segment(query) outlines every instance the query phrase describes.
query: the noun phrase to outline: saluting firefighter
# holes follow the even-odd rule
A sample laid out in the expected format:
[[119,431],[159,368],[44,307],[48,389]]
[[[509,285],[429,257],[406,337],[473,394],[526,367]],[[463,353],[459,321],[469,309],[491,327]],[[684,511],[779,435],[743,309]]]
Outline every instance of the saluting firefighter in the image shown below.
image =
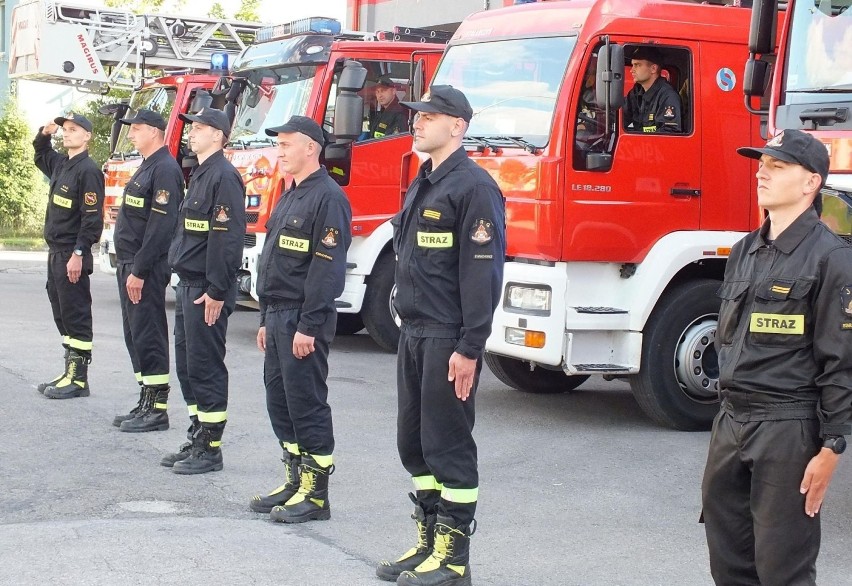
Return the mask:
[[347,251],[351,241],[351,208],[343,191],[318,161],[325,141],[321,127],[312,118],[294,116],[282,126],[266,129],[267,135],[277,137],[280,165],[294,180],[276,205],[267,225],[269,235],[259,260],[257,290],[260,302],[260,326],[257,337],[258,348],[265,353],[264,372],[268,411],[273,430],[282,448],[286,482],[270,494],[251,498],[250,508],[257,512],[271,512],[272,520],[290,523],[329,519],[328,478],[331,473],[334,442],[331,410],[327,400],[327,386],[329,346],[335,334],[337,314],[334,301],[344,290]]
[[757,203],[769,213],[762,227],[733,246],[719,293],[722,299],[716,343],[720,369],[721,409],[714,422],[702,487],[704,520],[713,580],[719,585],[816,585],[816,561],[820,546],[820,507],[849,435],[852,401],[852,248],[820,221],[821,189],[829,172],[827,147],[811,136],[798,130],[783,130],[762,148],[739,148],[740,155],[760,160],[757,176]]
[[165,301],[165,292],[172,274],[168,262],[168,250],[177,225],[178,207],[183,198],[184,182],[182,170],[164,144],[166,122],[158,112],[141,108],[134,117],[121,119],[121,123],[130,126],[127,137],[144,160],[125,187],[122,204],[116,221],[114,242],[117,262],[117,277],[125,341],[140,390],[139,402],[128,414],[115,416],[113,423],[124,432],[143,432],[169,429],[167,406],[169,390],[169,340]]
[[244,204],[245,188],[240,174],[224,156],[223,149],[230,132],[230,121],[224,111],[206,108],[195,115],[180,114],[180,118],[191,125],[189,143],[200,164],[192,170],[186,196],[180,206],[177,229],[169,251],[169,263],[180,279],[176,291],[175,330],[175,357],[177,374],[191,420],[190,432],[191,442],[181,446],[178,452],[164,457],[160,463],[179,474],[196,474],[222,470],[221,441],[227,418],[228,372],[224,361],[228,318],[234,309],[236,297],[236,272],[241,264],[246,224]]
[[414,148],[430,156],[408,189],[401,212],[395,216],[393,242],[397,257],[395,306],[402,321],[397,360],[398,398],[398,447],[402,464],[412,477],[415,493],[410,496],[415,504],[413,517],[418,529],[418,543],[395,562],[384,561],[376,568],[378,577],[404,585],[471,585],[469,550],[478,495],[477,449],[472,433],[475,415],[474,401],[482,363],[483,346],[490,333],[493,314],[500,297],[505,251],[505,215],[503,195],[489,174],[469,159],[461,142],[474,112],[463,93],[449,85],[433,86],[420,102],[402,102],[414,112]]
[[[91,248],[99,239],[103,228],[102,213],[104,194],[104,176],[98,165],[89,157],[88,146],[92,138],[92,123],[82,115],[69,113],[63,117],[58,117],[40,128],[33,143],[35,154],[35,164],[50,180],[44,231],[44,237],[49,249],[48,259],[47,290],[55,323],[63,340],[62,344],[65,349],[65,368],[63,374],[48,382],[38,385],[38,390],[49,398],[60,399],[89,396],[90,392],[87,375],[92,353],[92,304],[89,275],[93,272],[93,259]],[[67,155],[56,152],[52,146],[52,137],[61,125],[63,145],[67,150]]]

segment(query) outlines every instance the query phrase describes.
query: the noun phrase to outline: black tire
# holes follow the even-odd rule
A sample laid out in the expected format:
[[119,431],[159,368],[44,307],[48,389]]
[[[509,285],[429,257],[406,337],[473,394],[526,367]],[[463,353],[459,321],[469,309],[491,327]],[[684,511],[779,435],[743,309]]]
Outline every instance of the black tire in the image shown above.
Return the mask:
[[361,313],[361,317],[368,333],[379,346],[388,351],[397,352],[399,337],[399,327],[396,320],[396,313],[392,305],[392,300],[395,293],[395,271],[396,263],[394,255],[390,252],[386,252],[378,258],[371,274],[367,279],[366,283],[367,287]]
[[484,361],[499,380],[513,389],[525,392],[540,394],[552,394],[572,391],[588,379],[588,375],[567,376],[562,370],[553,370],[537,367],[531,371],[529,363],[485,351]]
[[708,430],[719,409],[718,388],[719,366],[714,344],[720,301],[716,294],[720,281],[701,279],[682,284],[665,294],[651,315],[644,330],[640,373],[630,377],[631,389],[642,410],[656,423],[682,431]]
[[364,324],[361,318],[360,314],[346,313],[337,313],[336,335],[352,335],[364,329]]

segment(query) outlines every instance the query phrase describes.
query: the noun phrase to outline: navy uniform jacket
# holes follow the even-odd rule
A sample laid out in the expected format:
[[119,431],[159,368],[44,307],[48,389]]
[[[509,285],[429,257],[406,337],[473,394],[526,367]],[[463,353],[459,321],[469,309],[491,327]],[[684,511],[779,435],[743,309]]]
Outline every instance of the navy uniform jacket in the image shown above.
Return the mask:
[[35,153],[35,165],[50,179],[49,196],[45,217],[44,238],[51,251],[64,251],[81,248],[87,256],[93,245],[99,241],[103,226],[104,174],[89,156],[88,151],[84,151],[71,158],[54,150],[52,146],[52,137],[41,134],[42,126],[33,142]]
[[167,260],[169,247],[177,225],[178,209],[184,193],[184,182],[182,170],[165,145],[144,160],[124,189],[123,201],[117,218],[114,238],[117,262],[121,264],[132,263],[131,273],[144,280],[156,263]]
[[220,150],[193,169],[186,196],[180,206],[177,229],[169,251],[169,264],[183,281],[206,281],[208,296],[216,300],[224,300],[226,292],[236,284],[236,272],[241,265],[246,226],[245,213],[245,189],[241,176]]
[[409,131],[408,124],[408,111],[404,109],[395,97],[390,105],[375,113],[371,119],[369,126],[369,134],[368,138],[381,138],[388,135]]
[[655,133],[678,133],[683,131],[682,120],[682,107],[680,97],[668,82],[660,76],[646,92],[638,82],[628,93],[624,110],[624,119],[625,129],[636,132]]
[[258,281],[256,288],[260,300],[261,326],[265,325],[265,312],[272,303],[287,308],[301,309],[297,331],[308,336],[316,336],[325,322],[335,311],[335,299],[342,294],[345,282],[346,254],[351,242],[351,207],[342,189],[329,176],[325,168],[321,167],[298,184],[294,184],[282,195],[267,224],[267,236],[258,265]]
[[725,280],[719,291],[722,302],[716,344],[719,357],[721,398],[752,420],[767,419],[765,405],[774,408],[812,408],[823,423],[823,434],[842,435],[848,432],[847,422],[852,414],[852,262],[852,248],[820,222],[815,211],[810,207],[771,243],[766,243],[769,221],[734,246],[726,267]]
[[423,325],[425,332],[442,328],[459,330],[461,336],[454,351],[469,358],[478,359],[490,334],[493,313],[500,299],[505,251],[505,208],[503,196],[494,180],[481,168],[469,159],[464,149],[460,147],[433,172],[431,160],[424,163],[406,193],[403,209],[394,218],[394,247],[397,255],[395,307],[404,324],[416,328]]

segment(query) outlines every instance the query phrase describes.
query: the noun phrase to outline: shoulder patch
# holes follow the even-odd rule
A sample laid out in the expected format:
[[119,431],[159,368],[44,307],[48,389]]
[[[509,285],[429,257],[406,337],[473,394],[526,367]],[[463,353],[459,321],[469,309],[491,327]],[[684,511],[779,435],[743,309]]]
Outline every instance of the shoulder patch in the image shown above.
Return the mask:
[[96,205],[98,200],[96,192],[86,192],[84,195],[84,201],[85,205],[91,206]]
[[216,222],[221,223],[227,223],[230,219],[230,210],[229,206],[221,205],[214,207],[214,218]]
[[327,248],[331,249],[335,248],[338,244],[339,236],[339,229],[331,227],[324,227],[323,230],[324,235],[320,242]]
[[666,107],[663,115],[664,117],[665,118],[674,118],[675,116],[674,111],[674,107],[670,105]]
[[490,220],[482,219],[478,219],[471,230],[470,235],[470,240],[475,243],[481,245],[487,244],[493,240],[493,224]]
[[157,190],[155,197],[155,202],[160,205],[167,205],[169,201],[170,197],[170,192],[166,190]]
[[848,316],[852,316],[852,285],[846,285],[841,288],[840,294],[841,302],[841,308],[843,313]]

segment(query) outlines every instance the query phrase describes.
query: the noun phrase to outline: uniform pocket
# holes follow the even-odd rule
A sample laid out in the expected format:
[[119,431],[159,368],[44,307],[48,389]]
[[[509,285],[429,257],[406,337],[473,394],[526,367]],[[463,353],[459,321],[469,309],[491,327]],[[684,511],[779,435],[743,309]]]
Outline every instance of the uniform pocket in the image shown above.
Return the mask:
[[311,252],[312,247],[310,229],[310,223],[305,216],[295,215],[287,215],[284,219],[284,226],[278,231],[274,245],[274,250],[279,254],[290,257],[302,259],[308,258]]
[[746,280],[736,280],[734,281],[727,281],[722,284],[717,292],[718,297],[722,298],[722,303],[720,308],[719,321],[717,331],[717,335],[722,345],[728,345],[732,343],[739,318],[742,312],[746,295],[750,282]]
[[422,253],[427,252],[442,252],[450,250],[457,246],[457,236],[454,232],[455,224],[455,218],[450,212],[443,208],[428,206],[423,206],[418,209],[416,240],[416,249]]
[[184,212],[183,229],[186,234],[192,236],[202,236],[206,238],[210,230],[210,221],[211,203],[205,199],[195,197],[190,199],[185,200],[183,204]]
[[810,294],[816,278],[807,278],[791,279],[769,278],[759,284],[755,293],[755,300],[749,320],[749,332],[751,340],[755,345],[786,347],[802,347],[810,343],[812,339],[811,335],[813,318],[810,312]]

